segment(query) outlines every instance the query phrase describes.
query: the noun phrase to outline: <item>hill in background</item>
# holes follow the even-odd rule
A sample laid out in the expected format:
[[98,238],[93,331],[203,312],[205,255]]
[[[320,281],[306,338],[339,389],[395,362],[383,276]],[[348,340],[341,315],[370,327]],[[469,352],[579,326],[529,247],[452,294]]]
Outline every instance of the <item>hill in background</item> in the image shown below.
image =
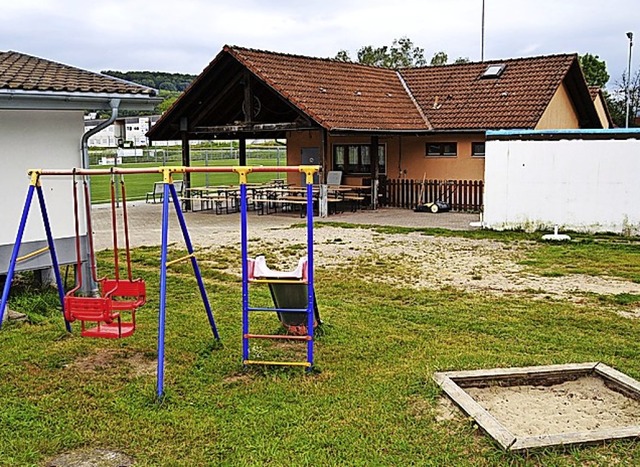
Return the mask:
[[[177,73],[173,73],[150,71],[127,71],[125,72],[110,70],[100,72],[103,74],[160,90],[158,95],[164,99],[153,111],[125,111],[121,112],[121,116],[130,116],[160,114],[167,110],[179,96],[189,85],[195,79],[196,75]],[[101,114],[100,117],[105,117]]]

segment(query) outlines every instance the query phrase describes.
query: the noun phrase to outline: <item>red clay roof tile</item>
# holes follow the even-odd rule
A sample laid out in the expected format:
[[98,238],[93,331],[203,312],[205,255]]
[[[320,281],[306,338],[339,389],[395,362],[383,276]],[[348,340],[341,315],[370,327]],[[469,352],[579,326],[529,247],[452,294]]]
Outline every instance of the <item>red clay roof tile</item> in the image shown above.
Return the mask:
[[382,129],[403,130],[423,130],[429,127],[405,90],[396,72],[392,70],[330,60],[275,53],[235,47],[224,47],[227,51],[267,84],[324,127],[330,129],[378,130]]
[[[479,63],[472,63],[406,69],[400,70],[410,90],[435,129],[467,129],[534,128],[566,75],[570,67],[577,58],[574,54],[565,54]],[[484,72],[491,64],[505,64],[504,72],[497,78],[482,78]]]
[[[484,62],[402,69],[398,71],[351,63],[228,46],[224,49],[291,102],[328,129],[375,129],[396,130],[534,128],[577,56],[573,54],[565,54]],[[483,71],[491,64],[505,64],[505,69],[498,78],[482,78]]]
[[[208,89],[214,76],[218,87],[232,79],[227,73],[238,73],[238,69],[230,68],[226,59],[232,58],[301,112],[329,131],[347,130],[380,132],[416,132],[501,129],[534,129],[560,86],[565,83],[584,127],[598,127],[599,123],[593,103],[589,97],[575,54],[567,54],[483,62],[393,70],[334,60],[277,53],[232,46],[226,46],[150,132],[155,138],[174,137],[178,119],[191,112],[190,118],[198,120],[200,99],[218,100]],[[504,72],[497,78],[482,78],[483,73],[490,64],[505,64]]]

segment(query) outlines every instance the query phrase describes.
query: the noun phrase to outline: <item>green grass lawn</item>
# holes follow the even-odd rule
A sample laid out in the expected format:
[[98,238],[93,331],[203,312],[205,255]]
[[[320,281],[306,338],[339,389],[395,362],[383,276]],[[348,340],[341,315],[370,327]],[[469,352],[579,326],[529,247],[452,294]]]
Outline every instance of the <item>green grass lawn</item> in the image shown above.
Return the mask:
[[[441,392],[431,378],[434,371],[595,361],[601,361],[639,379],[640,322],[617,315],[613,307],[637,307],[638,296],[587,297],[580,303],[523,293],[519,295],[470,294],[456,289],[418,290],[390,285],[372,287],[367,277],[386,274],[385,264],[371,264],[363,275],[351,266],[335,271],[317,270],[317,296],[324,323],[316,344],[317,369],[309,375],[295,368],[241,369],[241,282],[224,269],[239,262],[238,248],[212,249],[199,257],[223,343],[215,344],[188,264],[179,264],[169,274],[166,339],[166,398],[159,404],[154,400],[159,248],[141,248],[134,250],[135,271],[147,280],[149,303],[138,313],[139,329],[133,337],[121,341],[93,340],[67,335],[55,309],[55,295],[22,293],[23,306],[34,305],[37,324],[9,324],[0,333],[0,465],[41,465],[57,454],[89,446],[120,450],[134,457],[139,465],[283,465],[469,465],[640,465],[640,445],[629,440],[587,447],[535,451],[525,455],[505,453],[465,418],[439,423],[434,417]],[[621,249],[619,241],[585,242],[562,256],[555,245],[541,244],[527,256],[528,267],[542,275],[548,269],[589,274],[618,269],[618,264],[628,264],[624,277],[634,279],[640,270],[636,243]],[[290,346],[253,344],[252,353],[264,356],[293,352]],[[262,332],[278,332],[280,326],[274,316],[257,316],[256,321]],[[257,303],[268,302],[268,290],[254,289]],[[101,269],[108,267],[109,252],[100,254]],[[15,296],[11,305],[18,308],[20,298]]]
[[[145,199],[147,192],[153,191],[154,182],[162,181],[162,173],[138,174],[125,176],[127,199],[132,200]],[[218,185],[238,185],[238,175],[234,173],[195,173],[191,175],[191,186]],[[104,203],[110,201],[110,176],[94,176],[91,180],[91,195],[93,203]],[[256,173],[249,175],[251,182],[265,182],[278,177],[277,173]],[[276,166],[276,159],[248,159],[248,166]],[[238,159],[233,160],[213,160],[208,162],[208,166],[238,166]],[[136,164],[124,164],[117,166],[123,168],[130,168],[159,167],[156,163],[138,163]],[[204,166],[203,161],[197,161],[193,163],[193,167]],[[182,179],[182,174],[176,174],[175,179]],[[96,165],[91,168],[110,168]]]

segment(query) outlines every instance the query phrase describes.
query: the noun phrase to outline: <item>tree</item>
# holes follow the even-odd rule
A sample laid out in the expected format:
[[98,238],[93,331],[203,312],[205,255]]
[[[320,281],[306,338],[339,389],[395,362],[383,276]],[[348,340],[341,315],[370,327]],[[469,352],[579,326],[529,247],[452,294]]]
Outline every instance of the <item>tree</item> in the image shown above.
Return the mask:
[[335,58],[336,60],[344,62],[350,62],[352,61],[348,51],[344,50],[340,50],[336,55]]
[[175,91],[177,90],[175,85],[171,82],[167,82],[169,81],[165,82],[162,82],[158,87],[159,90]]
[[375,48],[369,45],[370,46],[365,46],[358,50],[357,54],[358,62],[359,63],[381,67],[392,68],[390,65],[390,59],[387,47],[386,46]]
[[392,65],[391,68],[403,67],[420,66],[426,65],[426,61],[424,57],[424,49],[414,46],[413,42],[407,37],[403,37],[394,41],[389,51],[390,59]]
[[629,91],[629,106],[630,110],[629,115],[629,127],[636,127],[635,118],[640,111],[640,67],[631,78],[630,85],[627,89],[627,73],[623,73],[620,79],[615,82],[615,87],[611,93],[605,92],[605,96],[609,110],[615,125],[621,127],[626,127],[626,102],[627,90]]
[[[393,40],[391,47],[384,46],[376,48],[370,45],[364,46],[359,49],[357,53],[357,62],[364,64],[394,69],[403,67],[420,66],[426,65],[423,49],[414,45],[412,41],[406,37]],[[341,50],[336,54],[335,59],[340,61],[347,62],[351,61],[349,54],[346,50]]]
[[430,64],[432,66],[439,66],[447,64],[448,60],[448,55],[443,51],[438,51],[440,52],[435,53],[431,59]]
[[600,60],[598,55],[593,55],[587,52],[586,54],[579,56],[579,62],[587,83],[589,86],[597,86],[602,89],[604,88],[610,77],[606,69],[606,63],[602,60]]
[[181,93],[180,92],[160,90],[159,97],[163,97],[163,101],[158,104],[155,108],[155,114],[162,114],[177,100]]

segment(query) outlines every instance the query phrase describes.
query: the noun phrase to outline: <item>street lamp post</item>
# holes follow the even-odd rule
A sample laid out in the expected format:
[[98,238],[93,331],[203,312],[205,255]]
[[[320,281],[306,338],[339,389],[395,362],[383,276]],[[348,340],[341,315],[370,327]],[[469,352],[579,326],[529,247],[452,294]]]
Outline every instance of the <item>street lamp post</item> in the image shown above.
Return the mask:
[[628,67],[627,74],[626,99],[626,128],[630,127],[629,126],[630,116],[630,98],[631,82],[630,84],[631,76],[631,62],[632,56],[633,36],[633,32],[627,32],[626,35],[629,40]]
[[485,0],[482,0],[482,9],[481,30],[481,62],[484,62],[484,53],[485,31]]

